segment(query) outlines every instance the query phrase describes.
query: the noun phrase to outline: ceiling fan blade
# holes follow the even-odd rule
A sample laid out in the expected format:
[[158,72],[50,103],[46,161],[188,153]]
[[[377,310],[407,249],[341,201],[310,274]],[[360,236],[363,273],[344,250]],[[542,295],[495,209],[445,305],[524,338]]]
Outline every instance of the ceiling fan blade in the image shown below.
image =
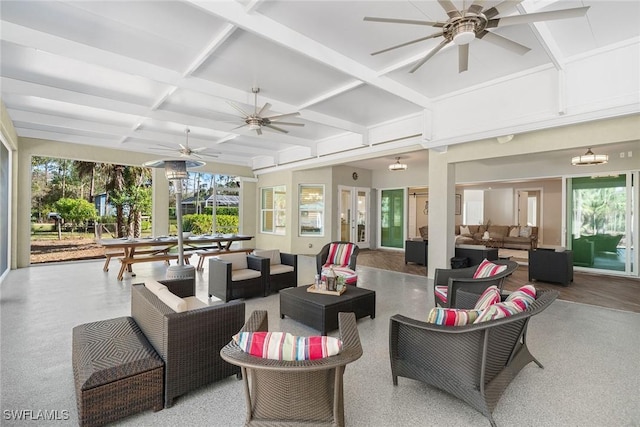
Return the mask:
[[249,125],[245,123],[246,124],[240,125],[230,130],[235,130]]
[[447,44],[449,43],[449,41],[445,39],[437,46],[433,49],[410,70],[410,74],[414,72],[419,68],[428,60],[432,57]]
[[468,70],[469,50],[469,44],[458,45],[459,67],[459,73],[461,73]]
[[498,46],[502,47],[511,51],[518,54],[523,55],[531,50],[528,47],[506,38],[495,33],[484,30],[476,35],[477,38],[484,40]]
[[188,145],[187,147],[184,145],[180,143],[178,144],[181,149],[187,151],[189,151]]
[[482,10],[483,6],[481,5],[485,2],[482,0],[476,0],[467,8],[466,12],[472,13],[475,14],[479,14]]
[[273,116],[263,118],[263,119],[271,121],[276,121],[282,118],[286,117],[297,116],[301,114],[298,112],[292,112],[294,113],[289,113]]
[[499,14],[503,14],[508,11],[514,8],[524,0],[507,0],[502,2],[497,5],[486,10],[483,13],[487,19],[491,19]]
[[279,132],[286,133],[284,134],[289,133],[287,130],[274,126],[270,124],[265,124],[264,126],[277,131]]
[[258,135],[262,135],[262,131],[261,128],[257,128],[256,131],[256,132]]
[[405,24],[420,25],[430,26],[437,27],[442,27],[447,23],[445,22],[431,21],[415,20],[388,18],[368,17],[364,17],[363,20],[372,22],[393,23]]
[[527,14],[510,16],[502,18],[498,18],[489,20],[486,28],[503,27],[513,25],[524,24],[542,21],[564,19],[584,16],[590,7],[590,6],[568,9]]
[[280,125],[297,126],[302,127],[306,125],[301,123],[285,122],[279,122],[278,120],[277,124]]
[[454,4],[449,0],[438,0],[438,2],[445,11],[450,18],[454,18],[461,17],[460,13]]
[[228,104],[234,108],[243,115],[243,119],[245,117],[249,117],[250,115],[240,107],[237,105],[229,101],[227,101]]
[[402,47],[419,42],[433,38],[438,37],[443,35],[443,33],[441,32],[417,39],[407,42],[390,47],[382,50],[371,53],[372,56]]
[[262,114],[267,112],[271,107],[271,104],[269,103],[265,103],[264,105],[257,114],[258,116],[262,116]]

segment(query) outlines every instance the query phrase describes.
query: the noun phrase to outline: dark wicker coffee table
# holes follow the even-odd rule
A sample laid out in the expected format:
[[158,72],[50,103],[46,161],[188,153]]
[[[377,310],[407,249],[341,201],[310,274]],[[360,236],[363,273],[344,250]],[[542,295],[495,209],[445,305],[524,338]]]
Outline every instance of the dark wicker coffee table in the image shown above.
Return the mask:
[[287,316],[319,331],[323,336],[329,331],[338,329],[338,312],[354,312],[357,319],[369,316],[373,319],[375,318],[375,291],[349,285],[346,292],[339,296],[333,295],[327,295],[307,292],[307,286],[284,289],[279,292],[280,298],[280,318]]

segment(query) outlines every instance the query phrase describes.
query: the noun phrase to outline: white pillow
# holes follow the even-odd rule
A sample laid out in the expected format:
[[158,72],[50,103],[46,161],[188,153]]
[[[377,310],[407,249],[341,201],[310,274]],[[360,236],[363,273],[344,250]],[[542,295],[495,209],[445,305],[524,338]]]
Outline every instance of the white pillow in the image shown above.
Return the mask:
[[159,299],[177,313],[183,312],[188,309],[188,304],[184,299],[179,297],[167,290],[158,293],[157,296]]
[[218,255],[217,258],[224,261],[231,262],[232,264],[232,270],[247,269],[248,267],[247,261],[247,257],[246,253],[242,252],[241,253],[237,253]]
[[532,230],[531,227],[527,226],[525,227],[521,227],[520,232],[520,237],[530,237],[531,235]]
[[266,250],[254,249],[253,254],[260,257],[269,258],[270,260],[270,265],[276,265],[281,264],[281,259],[279,249]]
[[158,282],[154,280],[145,280],[144,284],[147,289],[151,292],[156,295],[160,292],[164,290],[168,289],[165,285]]
[[461,224],[460,229],[460,235],[471,235],[471,233],[468,226],[462,226]]
[[516,226],[511,229],[509,233],[509,237],[519,237],[519,227]]

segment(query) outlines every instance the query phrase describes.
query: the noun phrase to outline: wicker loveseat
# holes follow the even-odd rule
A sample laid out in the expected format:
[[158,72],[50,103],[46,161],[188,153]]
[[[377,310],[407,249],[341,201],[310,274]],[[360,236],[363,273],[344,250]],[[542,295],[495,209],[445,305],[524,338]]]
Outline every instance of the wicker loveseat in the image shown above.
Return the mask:
[[[398,377],[405,377],[423,382],[447,392],[464,401],[487,417],[495,427],[492,414],[502,394],[522,368],[532,361],[542,367],[529,351],[526,340],[527,325],[531,317],[546,309],[557,297],[557,291],[538,290],[536,300],[523,312],[504,318],[462,326],[445,326],[428,323],[397,314],[390,318],[390,358],[393,384],[398,386]],[[458,308],[472,308],[478,298],[476,294],[458,292]]]
[[[174,399],[189,391],[221,379],[240,374],[240,368],[222,360],[218,352],[228,343],[229,339],[241,329],[245,320],[245,304],[241,302],[231,302],[180,312],[176,312],[162,301],[141,283],[131,285],[131,315],[146,337],[165,363],[164,382],[164,397],[165,407],[172,406]],[[183,299],[195,295],[195,279],[160,281],[175,295]]]

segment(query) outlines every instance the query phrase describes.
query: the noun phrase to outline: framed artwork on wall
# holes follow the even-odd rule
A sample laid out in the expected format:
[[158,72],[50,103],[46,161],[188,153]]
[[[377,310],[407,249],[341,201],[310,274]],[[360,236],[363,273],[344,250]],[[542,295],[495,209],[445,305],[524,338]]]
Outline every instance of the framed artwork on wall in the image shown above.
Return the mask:
[[461,215],[461,194],[456,194],[455,197],[455,215]]

